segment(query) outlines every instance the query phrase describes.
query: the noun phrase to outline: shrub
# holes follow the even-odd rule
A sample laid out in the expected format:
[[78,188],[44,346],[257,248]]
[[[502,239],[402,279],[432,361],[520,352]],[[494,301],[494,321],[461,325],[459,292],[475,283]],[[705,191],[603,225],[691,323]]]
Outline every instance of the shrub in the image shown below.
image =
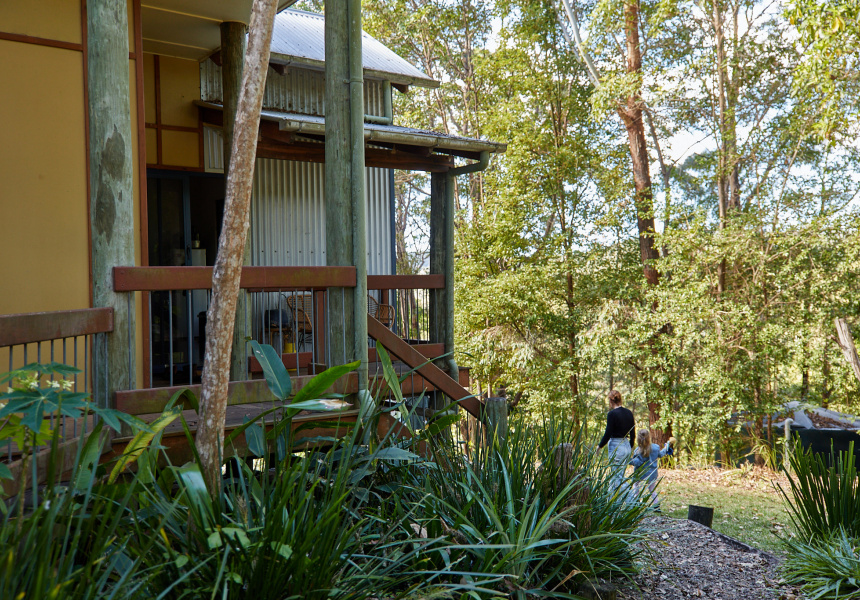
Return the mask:
[[800,585],[808,597],[814,600],[823,598],[845,600],[860,598],[860,557],[857,552],[860,540],[847,534],[843,529],[839,528],[835,533],[811,541],[787,540],[788,557],[783,566],[783,572],[786,580],[790,583]]
[[800,537],[806,541],[814,539],[829,539],[830,535],[842,530],[849,536],[855,538],[860,537],[860,495],[858,491],[858,476],[852,444],[847,452],[832,452],[828,461],[824,456],[800,449],[789,459],[794,477],[789,477],[790,493],[778,486],[787,505],[790,517]]
[[[414,469],[410,485],[406,486],[411,518],[429,538],[442,538],[448,545],[447,553],[430,556],[438,568],[457,563],[467,579],[506,593],[573,590],[584,577],[623,577],[634,572],[634,560],[638,552],[636,543],[644,537],[639,527],[648,505],[611,490],[608,484],[612,468],[586,445],[580,437],[548,426],[529,426],[523,419],[512,419],[506,439],[498,439],[466,459],[451,441],[439,440],[433,445],[434,462]],[[557,452],[562,442],[567,444],[567,452]],[[485,578],[493,574],[499,582]],[[561,455],[566,464],[558,464]],[[556,477],[563,470],[567,476]]]

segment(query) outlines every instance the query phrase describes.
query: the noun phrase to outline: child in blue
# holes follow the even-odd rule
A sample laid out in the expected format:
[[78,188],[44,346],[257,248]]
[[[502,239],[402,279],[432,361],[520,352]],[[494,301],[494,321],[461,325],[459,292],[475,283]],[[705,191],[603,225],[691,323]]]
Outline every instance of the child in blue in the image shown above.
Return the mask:
[[640,429],[636,435],[637,447],[633,453],[630,464],[637,469],[635,475],[639,481],[636,485],[638,494],[640,487],[640,482],[647,481],[654,508],[659,509],[659,498],[656,492],[656,486],[658,479],[658,466],[660,457],[674,454],[673,446],[674,438],[670,439],[662,449],[656,444],[652,444],[649,429]]

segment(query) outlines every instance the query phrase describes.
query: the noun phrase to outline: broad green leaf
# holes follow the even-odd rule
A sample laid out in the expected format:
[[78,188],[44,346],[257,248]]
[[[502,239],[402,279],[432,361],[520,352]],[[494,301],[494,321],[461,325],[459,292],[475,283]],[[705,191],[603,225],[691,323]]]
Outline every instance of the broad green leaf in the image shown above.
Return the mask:
[[90,407],[96,414],[105,421],[107,425],[115,431],[119,432],[121,428],[120,422],[124,422],[137,431],[154,433],[150,425],[138,417],[113,409],[109,409]]
[[369,458],[381,460],[420,460],[421,457],[418,455],[403,449],[395,447],[388,447],[379,450],[369,457]]
[[281,358],[272,346],[267,344],[260,345],[256,340],[251,340],[250,344],[253,353],[255,357],[259,362],[263,370],[265,379],[270,390],[280,400],[286,400],[290,395],[292,388],[291,380]]
[[225,446],[231,444],[240,435],[245,432],[246,429],[259,420],[275,412],[284,408],[283,405],[279,405],[264,411],[247,421],[240,426],[233,430],[231,432],[225,439]]
[[198,526],[201,524],[208,527],[215,522],[211,499],[208,492],[206,484],[199,467],[197,464],[190,464],[180,467],[175,467],[174,471],[185,493],[187,502],[189,506],[198,517]]
[[249,450],[257,457],[261,457],[267,454],[267,449],[263,431],[261,425],[258,423],[249,423],[250,419],[246,417],[245,421],[249,426],[245,431],[245,435]]
[[109,483],[113,483],[116,479],[127,467],[135,462],[146,449],[157,433],[162,431],[176,419],[181,415],[181,409],[175,408],[161,415],[149,425],[148,430],[138,432],[128,444],[122,455],[113,469],[109,478]]
[[426,426],[424,432],[429,436],[435,436],[441,433],[449,430],[451,426],[461,420],[461,415],[458,413],[450,413],[442,416],[434,420]]
[[14,479],[13,475],[11,471],[8,466],[4,463],[0,463],[0,479]]
[[272,439],[279,435],[292,421],[292,417],[302,411],[317,411],[324,412],[341,411],[351,408],[351,404],[338,400],[307,400],[300,402],[292,402],[285,407],[285,418],[276,423],[275,427],[271,430],[267,436]]
[[379,341],[376,341],[376,348],[380,361],[383,366],[383,377],[389,389],[394,396],[395,404],[402,404],[404,399],[402,394],[401,383],[394,369],[389,354]]
[[328,369],[317,375],[300,390],[295,395],[292,405],[310,399],[319,398],[341,377],[354,370],[360,366],[360,360],[343,365],[336,366]]
[[277,542],[270,542],[271,548],[285,560],[289,559],[292,555],[292,548],[288,545],[283,543]]
[[80,491],[86,490],[95,476],[96,469],[100,458],[104,440],[101,437],[101,432],[103,428],[103,423],[99,422],[92,431],[83,447],[78,465],[76,469],[72,484],[74,489]]
[[199,402],[195,394],[189,388],[183,388],[175,393],[171,398],[165,407],[165,410],[172,408],[179,400],[184,400],[189,405],[187,406],[199,414]]

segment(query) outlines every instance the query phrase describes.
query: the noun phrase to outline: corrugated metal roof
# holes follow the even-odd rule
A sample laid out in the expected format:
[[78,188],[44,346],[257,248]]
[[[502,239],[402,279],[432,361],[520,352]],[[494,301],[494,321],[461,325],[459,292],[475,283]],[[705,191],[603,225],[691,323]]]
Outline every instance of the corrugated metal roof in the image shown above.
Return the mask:
[[[320,68],[324,66],[325,57],[324,40],[324,19],[322,15],[291,9],[287,9],[276,15],[271,48],[271,62],[281,64],[299,63]],[[362,42],[363,66],[367,75],[388,76],[384,78],[396,83],[426,87],[437,87],[438,83],[368,34],[363,32]]]
[[[461,137],[433,131],[417,129],[393,125],[385,125],[370,123],[364,123],[364,140],[399,144],[410,145],[437,150],[502,153],[506,151],[508,144],[487,140]],[[325,135],[325,121],[323,117],[267,110],[261,110],[261,119],[279,122],[279,128],[283,131],[316,135]],[[222,105],[200,101],[196,101],[197,105],[217,110],[223,110]]]

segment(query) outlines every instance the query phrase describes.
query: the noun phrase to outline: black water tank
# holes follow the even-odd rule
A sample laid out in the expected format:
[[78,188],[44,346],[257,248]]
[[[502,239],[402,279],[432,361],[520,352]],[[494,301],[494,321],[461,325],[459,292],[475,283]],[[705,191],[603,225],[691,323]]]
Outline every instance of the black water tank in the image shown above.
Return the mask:
[[829,457],[831,453],[831,449],[837,452],[847,452],[851,447],[851,443],[854,443],[853,450],[856,462],[860,463],[860,435],[851,430],[829,429],[799,429],[794,431],[799,439],[803,449],[810,449],[813,453],[825,455]]

